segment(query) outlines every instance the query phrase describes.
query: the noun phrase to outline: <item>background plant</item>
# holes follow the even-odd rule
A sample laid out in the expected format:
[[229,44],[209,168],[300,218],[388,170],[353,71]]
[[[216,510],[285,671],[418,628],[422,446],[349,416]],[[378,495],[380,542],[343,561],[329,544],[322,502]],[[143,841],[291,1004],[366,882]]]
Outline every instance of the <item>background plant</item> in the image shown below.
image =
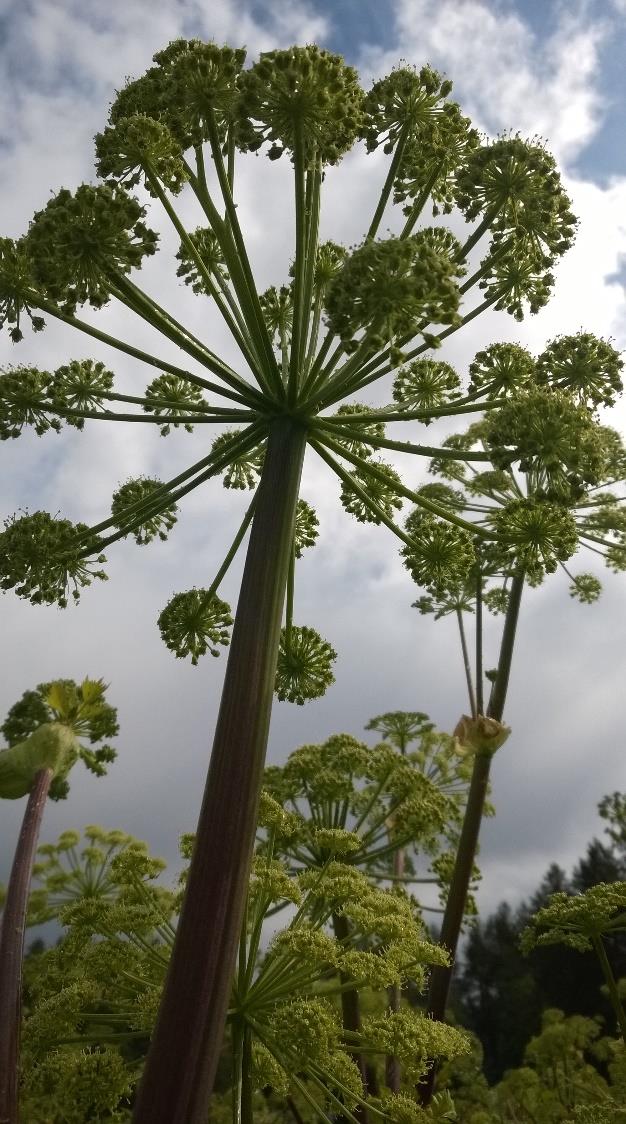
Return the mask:
[[[326,1120],[335,1111],[347,1119],[429,1120],[445,1110],[445,1098],[424,1115],[412,1099],[412,1088],[430,1054],[467,1048],[459,1032],[437,1026],[409,1008],[385,1013],[385,989],[408,978],[422,991],[429,967],[444,958],[423,927],[417,902],[402,888],[382,889],[373,854],[368,855],[365,825],[359,854],[359,834],[344,827],[325,827],[316,812],[316,796],[311,788],[308,815],[286,794],[307,777],[318,777],[318,798],[323,790],[320,759],[326,755],[326,783],[331,784],[331,766],[342,771],[346,821],[356,828],[355,813],[370,827],[383,822],[392,801],[403,830],[394,843],[433,849],[433,814],[444,832],[457,804],[387,743],[371,748],[343,734],[326,745],[297,750],[281,775],[268,769],[270,788],[287,802],[285,809],[267,790],[262,798],[260,832],[229,1010],[225,1057],[228,1064],[232,1119],[249,1120],[263,1088],[268,1086],[283,1107],[295,1098],[306,1120]],[[155,1018],[187,874],[185,869],[174,893],[154,882],[165,864],[148,856],[145,846],[125,834],[90,827],[81,848],[78,833],[65,831],[56,845],[43,846],[30,910],[33,923],[57,914],[66,928],[62,943],[39,958],[30,986],[30,1006],[25,1026],[25,1101],[35,1113],[46,1079],[62,1113],[65,1094],[62,1076],[85,1051],[122,1051],[127,1083],[114,1108],[122,1113],[140,1071],[142,1054],[128,1054],[129,1043],[144,1049]],[[353,1056],[375,1059],[393,1048],[402,1061],[402,1095],[367,1090]],[[369,998],[359,1027],[347,1029],[340,1018],[342,995],[351,990]],[[291,905],[291,919],[267,944],[277,910]],[[195,839],[188,835],[182,839],[182,853],[189,859]],[[50,1086],[55,1057],[60,1050],[57,1085]],[[117,1086],[103,1084],[103,1106]],[[336,784],[325,790],[337,796]]]
[[98,776],[106,775],[107,767],[116,757],[116,751],[106,743],[93,750],[80,743],[79,736],[86,736],[92,745],[117,732],[116,710],[104,701],[105,685],[101,680],[85,679],[79,686],[73,680],[59,680],[25,693],[9,712],[2,730],[10,745],[0,752],[0,798],[12,799],[28,796],[5,897],[0,936],[0,1114],[11,1124],[18,1119],[17,1100],[21,998],[21,969],[28,898],[34,858],[46,801],[49,793],[57,799],[65,798],[69,792],[68,775],[78,759],[82,759],[87,768]]

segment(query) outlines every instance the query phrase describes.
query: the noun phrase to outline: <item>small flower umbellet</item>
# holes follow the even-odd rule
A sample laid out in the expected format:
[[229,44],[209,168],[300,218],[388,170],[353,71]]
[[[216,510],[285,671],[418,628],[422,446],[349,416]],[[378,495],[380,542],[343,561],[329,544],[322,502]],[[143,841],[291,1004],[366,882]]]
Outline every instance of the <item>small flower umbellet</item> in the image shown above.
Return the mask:
[[[299,550],[294,534],[305,445],[340,479],[347,507],[362,521],[385,524],[414,554],[416,572],[425,575],[433,553],[438,588],[451,564],[451,546],[441,527],[491,542],[498,538],[496,523],[479,524],[403,483],[401,475],[367,451],[389,448],[420,456],[439,456],[447,463],[488,459],[486,452],[446,445],[438,450],[385,437],[382,427],[476,408],[476,397],[422,369],[415,383],[398,382],[413,398],[373,412],[352,408],[366,387],[418,362],[487,307],[506,310],[518,318],[543,306],[552,288],[554,264],[573,241],[576,225],[552,158],[540,142],[511,135],[484,144],[451,97],[451,83],[429,67],[404,66],[363,92],[356,72],[341,57],[313,45],[268,51],[249,66],[243,49],[180,38],[155,55],[153,67],[119,91],[95,147],[100,184],[60,190],[34,217],[24,237],[0,242],[0,320],[18,342],[29,319],[37,332],[50,317],[145,365],[150,379],[145,395],[123,395],[86,365],[47,384],[34,377],[32,413],[0,398],[0,422],[12,432],[44,418],[153,424],[162,432],[229,426],[196,462],[170,481],[134,491],[124,509],[90,528],[40,514],[9,522],[0,537],[0,586],[37,601],[66,605],[68,584],[75,595],[102,571],[91,569],[108,545],[132,533],[140,543],[164,533],[176,505],[192,490],[220,474],[230,488],[254,487],[254,503],[205,598],[187,598],[181,618],[169,613],[173,650],[196,656],[224,641],[223,619],[210,619],[220,584],[249,526],[250,537],[214,749],[217,781],[202,814],[214,841],[201,834],[200,854],[222,851],[233,872],[215,869],[216,886],[190,874],[189,900],[208,910],[205,924],[183,910],[166,1003],[174,1006],[156,1027],[149,1070],[134,1109],[137,1122],[204,1121],[227,999],[218,968],[213,982],[203,979],[222,954],[207,957],[201,934],[210,931],[230,955],[238,939],[235,920],[241,914],[284,610],[286,637],[293,630],[294,562]],[[295,247],[286,283],[260,294],[247,250],[236,178],[237,159],[262,150],[294,168]],[[362,242],[351,249],[319,241],[320,204],[325,172],[362,140],[371,154],[381,147],[389,158],[377,205]],[[160,212],[177,238],[173,274],[223,319],[238,356],[228,363],[136,281],[136,271],[162,244],[152,226]],[[101,307],[121,307],[155,335],[145,350],[80,318],[79,306]],[[206,997],[201,1051],[189,1050],[174,1027],[189,1020],[171,1012],[191,994]],[[406,499],[428,514],[423,543],[396,525],[396,513]],[[297,675],[316,678],[316,695],[332,680],[315,644]],[[428,225],[427,207],[436,213],[459,211],[469,226]],[[399,204],[406,220],[399,234],[380,237],[382,224]],[[227,883],[233,889],[220,936],[213,906]],[[159,336],[177,349],[178,364],[158,357]],[[176,210],[178,198],[197,213],[188,231]],[[195,983],[178,987],[178,973],[191,967]],[[182,1079],[208,1066],[206,1080]],[[308,692],[288,689],[297,702]]]

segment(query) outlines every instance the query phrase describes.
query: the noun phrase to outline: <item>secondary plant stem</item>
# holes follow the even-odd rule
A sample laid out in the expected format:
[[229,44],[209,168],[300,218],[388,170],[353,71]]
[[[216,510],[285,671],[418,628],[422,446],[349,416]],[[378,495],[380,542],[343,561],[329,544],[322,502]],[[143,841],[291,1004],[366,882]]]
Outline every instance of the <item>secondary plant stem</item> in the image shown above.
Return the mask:
[[[492,753],[476,753],[453,874],[445,909],[439,941],[450,952],[451,962],[449,967],[437,966],[432,970],[427,1004],[428,1016],[440,1021],[444,1019],[453,968],[476,852],[488,786]],[[515,637],[524,582],[523,572],[513,576],[503,631],[496,677],[487,710],[487,716],[501,723],[506,698]],[[422,1105],[428,1105],[434,1089],[435,1071],[432,1066],[428,1076],[420,1087]]]
[[33,867],[44,809],[53,775],[52,768],[43,768],[36,775],[28,799],[16,848],[8,886],[0,934],[0,1124],[18,1124],[18,1062],[21,1013],[21,993],[22,965],[27,908]]

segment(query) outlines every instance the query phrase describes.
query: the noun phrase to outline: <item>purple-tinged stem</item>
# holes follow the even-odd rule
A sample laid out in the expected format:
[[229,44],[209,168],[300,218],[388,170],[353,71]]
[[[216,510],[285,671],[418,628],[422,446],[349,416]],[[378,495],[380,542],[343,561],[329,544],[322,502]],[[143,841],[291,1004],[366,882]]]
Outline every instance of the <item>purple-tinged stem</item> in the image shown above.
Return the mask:
[[22,967],[27,910],[33,867],[45,805],[53,775],[52,768],[43,768],[36,774],[27,802],[10,875],[0,933],[0,1124],[19,1124],[18,1095],[18,1072],[21,1002]]

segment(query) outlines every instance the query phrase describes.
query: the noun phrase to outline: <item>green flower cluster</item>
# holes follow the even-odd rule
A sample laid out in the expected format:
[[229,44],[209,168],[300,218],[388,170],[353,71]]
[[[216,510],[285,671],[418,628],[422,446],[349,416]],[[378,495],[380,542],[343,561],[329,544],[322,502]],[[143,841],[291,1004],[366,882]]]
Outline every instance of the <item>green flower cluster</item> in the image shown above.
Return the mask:
[[[409,67],[396,68],[386,77],[374,83],[365,100],[367,118],[364,135],[369,152],[382,144],[385,152],[390,153],[396,148],[400,157],[394,183],[394,202],[403,202],[408,199],[416,201],[420,209],[429,194],[433,202],[433,214],[442,208],[445,214],[451,210],[454,200],[454,177],[467,155],[479,142],[478,134],[462,114],[457,104],[447,100],[453,85],[429,66],[423,66],[419,72]],[[410,214],[413,206],[408,205],[405,213]]]
[[588,333],[580,332],[575,335],[558,337],[552,341],[538,359],[536,365],[536,379],[541,384],[546,384],[555,389],[566,390],[582,405],[592,409],[598,406],[612,406],[623,389],[620,375],[624,365],[619,354],[611,344]]
[[[209,227],[201,227],[188,234],[189,239],[194,249],[195,253],[210,276],[215,278],[218,283],[228,281],[228,275],[217,237]],[[180,263],[175,274],[184,280],[184,284],[191,286],[193,292],[197,294],[213,295],[207,283],[206,276],[199,270],[197,260],[186,242],[182,242],[176,256]]]
[[382,474],[385,479],[369,474],[365,468],[358,468],[349,476],[350,484],[347,479],[342,481],[340,498],[345,510],[354,516],[360,522],[381,524],[381,512],[389,518],[393,516],[394,510],[402,509],[403,503],[393,484],[400,484],[401,480],[396,470],[382,461],[377,459],[372,462],[378,473]]
[[144,257],[156,253],[157,235],[143,224],[145,209],[121,188],[83,184],[73,193],[64,188],[32,219],[25,242],[32,259],[32,274],[37,285],[48,299],[63,306],[67,312],[73,313],[77,305],[87,303],[99,309],[110,299],[117,277],[122,277],[141,265]]
[[[240,490],[256,488],[260,477],[264,460],[264,447],[260,446],[242,455],[234,454],[224,471],[223,482],[225,488],[242,489]],[[227,430],[214,440],[211,447],[211,452],[214,460],[227,455],[230,447],[241,434],[241,430]]]
[[313,507],[304,500],[299,498],[296,510],[294,537],[294,552],[297,559],[301,558],[304,550],[313,546],[318,538],[319,521]]
[[230,628],[233,622],[229,605],[206,589],[194,589],[174,595],[158,617],[158,626],[164,643],[178,659],[190,655],[192,664],[197,665],[199,657],[209,651],[215,658],[220,654],[217,645],[228,646],[230,639]]
[[519,470],[530,477],[536,495],[562,502],[580,499],[588,488],[602,482],[606,477],[607,459],[603,434],[586,407],[576,404],[567,392],[545,388],[535,387],[517,392],[488,414],[484,430],[485,445],[496,468],[506,469],[513,463],[519,464]]
[[536,362],[527,350],[516,344],[496,343],[477,353],[469,366],[470,381],[469,386],[470,393],[485,392],[491,398],[505,397],[527,387],[536,380]]
[[157,66],[149,68],[144,77],[128,82],[111,107],[110,122],[115,127],[126,118],[142,115],[163,123],[182,150],[200,144],[210,137],[210,128],[214,128],[219,142],[223,145],[229,125],[233,122],[238,94],[237,81],[245,60],[245,51],[194,39],[189,40],[177,39],[152,57]]
[[47,408],[53,376],[49,372],[23,366],[19,366],[0,373],[0,441],[18,437],[25,426],[32,426],[39,437],[51,429],[59,433],[61,427],[60,419],[48,417]]
[[31,310],[33,299],[33,279],[31,258],[23,238],[17,241],[6,238],[0,238],[0,329],[7,323],[12,326],[8,332],[12,342],[17,343],[23,339],[22,324],[22,317],[25,312],[35,333],[43,330],[45,322],[41,316],[33,314]]
[[[461,381],[455,370],[447,363],[430,359],[414,360],[407,367],[401,368],[394,380],[392,393],[394,401],[403,409],[428,411],[445,405],[457,396]],[[424,424],[430,424],[430,419],[424,418]]]
[[257,151],[265,142],[270,144],[268,152],[270,159],[277,159],[285,150],[309,168],[318,160],[323,164],[335,164],[353,145],[361,130],[363,119],[363,93],[359,85],[357,71],[345,64],[342,58],[314,45],[262,53],[260,61],[241,73],[239,82],[240,96],[237,106],[236,143],[244,151]]
[[136,115],[128,118],[119,118],[114,126],[110,126],[96,136],[96,168],[99,176],[132,188],[142,182],[150,194],[156,195],[151,180],[155,178],[174,194],[179,194],[187,178],[187,173],[183,162],[181,149],[166,126],[150,117]]
[[471,535],[462,528],[428,513],[418,506],[410,514],[405,523],[405,528],[411,539],[411,545],[403,547],[401,553],[405,565],[414,581],[433,595],[438,596],[444,591],[464,585],[475,562],[475,551]]
[[356,350],[358,343],[355,336],[365,329],[368,348],[372,353],[388,345],[394,350],[391,359],[397,366],[402,360],[399,341],[405,337],[412,338],[423,324],[459,324],[460,291],[457,282],[465,271],[445,244],[442,231],[438,229],[439,238],[433,238],[427,229],[405,239],[391,237],[377,241],[367,241],[348,256],[343,267],[329,286],[326,298],[327,325],[340,337],[347,351]]
[[522,937],[522,946],[526,952],[537,946],[552,944],[565,944],[582,952],[594,948],[603,936],[626,931],[626,882],[598,883],[581,894],[572,895],[562,892],[551,894],[547,905],[536,911]]
[[124,483],[115,493],[112,498],[111,511],[116,525],[120,530],[133,535],[138,545],[146,545],[158,537],[162,541],[167,541],[168,533],[177,522],[176,513],[178,509],[176,504],[171,504],[166,507],[161,506],[152,514],[156,496],[161,497],[163,486],[161,482],[153,478],[141,477]]
[[[106,369],[103,363],[87,359],[81,361],[75,360],[56,369],[50,391],[52,407],[61,411],[68,410],[87,411],[101,408],[104,397],[113,389],[114,375],[110,370]],[[81,430],[84,426],[84,418],[67,416],[67,423]]]
[[[208,408],[201,390],[198,386],[175,375],[164,373],[156,377],[146,388],[143,409],[158,417],[164,414],[168,415],[168,422],[162,425],[160,431],[162,436],[168,436],[172,424],[176,429],[181,423],[175,419],[179,416],[187,417],[191,414],[204,411]],[[189,422],[185,422],[184,427],[187,432],[192,432],[194,426]]]
[[281,631],[276,672],[275,691],[279,700],[288,701],[302,705],[308,700],[321,697],[334,681],[332,666],[337,657],[337,653],[314,629],[306,627],[292,626]]
[[94,579],[108,580],[103,570],[93,568],[106,560],[103,554],[89,560],[82,555],[90,547],[89,553],[94,554],[97,547],[86,525],[55,518],[42,511],[6,519],[4,531],[0,533],[0,587],[4,590],[14,589],[17,594],[30,600],[32,604],[57,604],[63,608],[67,606],[68,589],[72,587],[72,597],[77,602],[81,589],[90,585]]

